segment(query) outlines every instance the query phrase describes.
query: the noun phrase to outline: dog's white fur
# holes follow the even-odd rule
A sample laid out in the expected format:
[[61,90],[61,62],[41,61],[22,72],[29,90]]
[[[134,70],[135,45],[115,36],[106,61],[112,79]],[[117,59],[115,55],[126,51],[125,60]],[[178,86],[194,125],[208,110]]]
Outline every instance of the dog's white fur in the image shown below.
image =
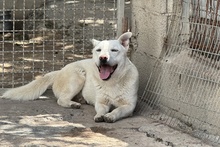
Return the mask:
[[[127,53],[129,46],[129,39],[133,33],[129,32],[126,32],[119,37],[118,40],[108,40],[100,41],[93,39],[92,42],[94,46],[92,59],[87,59],[71,63],[67,65],[59,71],[55,71],[51,72],[40,78],[35,80],[28,84],[17,88],[11,89],[5,92],[2,97],[5,98],[17,100],[32,100],[37,99],[40,95],[44,93],[48,87],[52,85],[53,92],[57,98],[57,103],[64,107],[70,107],[79,108],[82,104],[72,101],[72,98],[81,92],[83,97],[86,101],[88,103],[95,106],[95,109],[97,113],[94,117],[95,122],[114,122],[119,119],[130,116],[133,112],[135,108],[137,99],[138,81],[138,72],[136,68],[127,57]],[[112,74],[108,79],[102,80],[100,76],[99,66],[102,64],[101,59],[102,57],[106,59],[105,64],[112,66],[118,66]],[[115,108],[111,111],[112,106]]]

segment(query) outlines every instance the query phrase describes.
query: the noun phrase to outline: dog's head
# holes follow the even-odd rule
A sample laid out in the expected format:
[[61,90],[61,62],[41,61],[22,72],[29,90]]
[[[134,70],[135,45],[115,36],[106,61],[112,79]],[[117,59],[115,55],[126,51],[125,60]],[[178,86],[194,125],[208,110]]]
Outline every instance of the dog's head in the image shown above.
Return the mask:
[[123,34],[116,40],[108,40],[100,41],[93,39],[92,40],[93,46],[94,44],[93,55],[93,59],[95,62],[100,74],[100,78],[103,80],[108,80],[118,67],[125,63],[127,57],[127,53],[129,46],[129,39],[132,35],[132,33],[131,32],[127,32]]

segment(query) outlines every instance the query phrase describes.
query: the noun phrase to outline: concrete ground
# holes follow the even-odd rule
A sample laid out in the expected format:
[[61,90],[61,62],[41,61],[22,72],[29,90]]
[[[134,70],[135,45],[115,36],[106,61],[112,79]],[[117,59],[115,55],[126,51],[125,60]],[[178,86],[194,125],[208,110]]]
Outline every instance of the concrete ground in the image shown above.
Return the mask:
[[[85,147],[114,147],[118,146],[125,147],[129,146],[132,147],[153,147],[174,146],[181,147],[179,146],[200,147],[207,147],[210,146],[200,140],[189,135],[173,129],[163,124],[158,123],[158,122],[148,118],[140,116],[135,116],[118,121],[114,123],[96,123],[92,120],[95,113],[94,107],[84,104],[81,109],[68,109],[57,105],[55,98],[50,99],[44,99],[32,101],[16,101],[0,99],[0,147],[15,147],[19,146],[32,147],[49,147],[53,146],[60,147],[68,146]],[[54,97],[50,91],[45,94],[48,97]]]

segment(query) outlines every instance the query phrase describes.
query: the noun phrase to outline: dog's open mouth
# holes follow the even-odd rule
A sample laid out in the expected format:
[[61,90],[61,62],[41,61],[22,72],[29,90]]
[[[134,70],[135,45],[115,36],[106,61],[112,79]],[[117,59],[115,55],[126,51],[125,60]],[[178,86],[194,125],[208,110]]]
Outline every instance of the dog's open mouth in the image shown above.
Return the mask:
[[111,66],[107,64],[103,64],[104,65],[100,65],[98,68],[100,73],[100,78],[103,80],[108,80],[114,72],[117,67],[117,65],[113,66]]

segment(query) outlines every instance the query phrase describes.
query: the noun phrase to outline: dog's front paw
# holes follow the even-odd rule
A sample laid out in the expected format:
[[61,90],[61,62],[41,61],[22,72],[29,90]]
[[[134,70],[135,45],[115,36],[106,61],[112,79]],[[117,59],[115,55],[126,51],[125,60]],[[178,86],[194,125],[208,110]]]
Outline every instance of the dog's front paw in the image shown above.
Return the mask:
[[112,123],[116,121],[116,120],[115,116],[110,113],[107,113],[107,114],[103,116],[105,122],[110,123]]
[[81,105],[80,103],[73,103],[72,105],[71,103],[71,108],[80,109]]
[[103,115],[95,115],[94,119],[96,123],[97,122],[103,122],[104,120]]

